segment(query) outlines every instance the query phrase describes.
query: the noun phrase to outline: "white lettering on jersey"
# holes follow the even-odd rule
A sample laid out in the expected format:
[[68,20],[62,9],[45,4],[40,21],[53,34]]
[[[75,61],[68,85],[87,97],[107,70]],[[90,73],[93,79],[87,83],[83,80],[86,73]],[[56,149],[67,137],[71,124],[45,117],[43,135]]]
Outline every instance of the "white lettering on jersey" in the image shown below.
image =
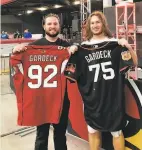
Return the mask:
[[44,61],[42,62],[47,61],[56,61],[57,60],[57,56],[51,55],[30,55],[29,60],[30,61]]
[[[58,71],[56,66],[54,65],[48,65],[44,68],[41,67],[40,65],[31,65],[28,70],[28,77],[31,79],[35,80],[36,80],[36,83],[33,83],[32,80],[30,81],[32,82],[28,82],[28,86],[33,89],[36,89],[41,87],[43,81],[43,87],[45,88],[49,88],[53,87],[53,88],[57,87],[57,81],[48,82],[51,80],[51,79],[57,75],[57,71]],[[49,72],[49,70],[53,71],[44,79],[43,78],[43,74],[41,74],[45,72]],[[34,75],[33,70],[36,70],[37,73],[35,74]],[[43,72],[43,68],[44,70],[44,72]]]
[[[88,66],[89,67],[89,71],[93,71],[94,68],[96,70],[94,76],[94,82],[97,82],[98,80],[99,75],[100,71],[100,67],[101,68],[103,73],[103,77],[105,80],[109,80],[114,78],[115,76],[114,70],[110,67],[112,65],[111,61],[107,61],[109,62],[105,62],[100,64],[96,64]],[[108,74],[109,72],[109,76]]]
[[90,54],[87,55],[89,56],[85,56],[85,58],[87,61],[89,63],[94,60],[100,59],[103,58],[111,58],[111,50],[105,50],[97,52]]

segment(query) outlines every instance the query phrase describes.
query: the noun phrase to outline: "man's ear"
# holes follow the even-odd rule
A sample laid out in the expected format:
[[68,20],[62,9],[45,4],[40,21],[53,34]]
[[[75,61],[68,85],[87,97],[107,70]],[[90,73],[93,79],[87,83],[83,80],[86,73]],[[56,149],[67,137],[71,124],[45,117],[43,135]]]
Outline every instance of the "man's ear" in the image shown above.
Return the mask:
[[45,25],[43,25],[43,29],[45,30]]

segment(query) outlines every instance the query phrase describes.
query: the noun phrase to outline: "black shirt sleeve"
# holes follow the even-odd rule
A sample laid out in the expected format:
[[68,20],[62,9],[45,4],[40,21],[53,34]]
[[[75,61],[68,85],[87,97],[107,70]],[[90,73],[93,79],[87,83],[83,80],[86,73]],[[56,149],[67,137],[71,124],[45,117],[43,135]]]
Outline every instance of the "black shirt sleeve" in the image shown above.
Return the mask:
[[62,46],[67,47],[72,45],[68,42],[69,41],[63,40],[59,38],[57,41],[57,45],[58,45]]

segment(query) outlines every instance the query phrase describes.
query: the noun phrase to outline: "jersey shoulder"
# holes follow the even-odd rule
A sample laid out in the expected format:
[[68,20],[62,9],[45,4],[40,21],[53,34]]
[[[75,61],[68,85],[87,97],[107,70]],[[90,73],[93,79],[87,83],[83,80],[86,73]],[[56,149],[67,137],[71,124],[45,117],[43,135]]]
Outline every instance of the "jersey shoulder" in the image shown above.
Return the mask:
[[39,39],[35,41],[28,44],[29,45],[43,45],[43,43],[47,43],[46,42],[45,38],[40,38],[42,39]]
[[106,38],[103,40],[90,40],[84,41],[80,44],[83,45],[92,45],[101,43],[106,42],[118,42],[118,40],[114,38],[109,38],[111,39]]

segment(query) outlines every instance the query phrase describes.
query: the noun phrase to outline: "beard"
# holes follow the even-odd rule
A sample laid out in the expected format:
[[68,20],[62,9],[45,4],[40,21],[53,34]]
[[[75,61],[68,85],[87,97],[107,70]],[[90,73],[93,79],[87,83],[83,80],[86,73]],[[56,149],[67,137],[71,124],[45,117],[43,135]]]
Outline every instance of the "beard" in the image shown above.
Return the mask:
[[59,33],[59,32],[58,30],[55,34],[51,34],[47,31],[45,31],[46,35],[50,36],[51,37],[57,37]]

